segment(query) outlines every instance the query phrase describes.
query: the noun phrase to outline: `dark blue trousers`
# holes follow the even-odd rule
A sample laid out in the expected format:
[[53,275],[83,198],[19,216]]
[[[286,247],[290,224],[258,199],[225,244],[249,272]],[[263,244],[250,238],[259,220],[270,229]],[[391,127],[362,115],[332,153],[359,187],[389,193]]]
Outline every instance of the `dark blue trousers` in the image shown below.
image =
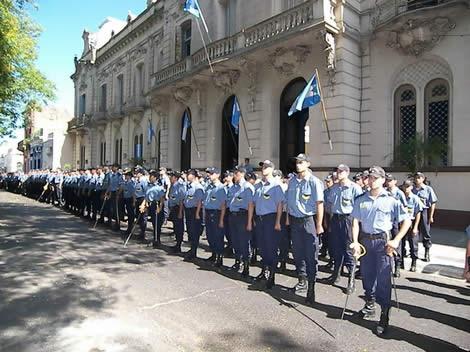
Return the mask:
[[281,236],[279,246],[279,260],[286,261],[288,260],[289,256],[289,251],[291,244],[291,235],[290,226],[286,226],[286,216],[287,216],[285,212],[284,211],[281,217]]
[[[188,235],[191,245],[191,249],[195,254],[199,245],[200,236],[202,231],[202,223],[201,218],[197,220],[195,216],[196,214],[196,207],[192,208],[185,208],[186,230],[187,228]],[[202,210],[199,215],[202,216]]]
[[229,221],[230,215],[230,211],[227,209],[225,213],[224,222],[224,230],[225,238],[227,239],[227,243],[228,247],[233,248],[232,240],[231,235]]
[[250,243],[252,232],[246,230],[248,212],[246,210],[241,212],[231,212],[230,217],[230,230],[235,253],[235,258],[239,260],[249,260],[250,248]]
[[133,198],[123,198],[124,206],[125,210],[127,214],[127,231],[129,234],[132,229],[135,218],[134,207],[133,202]]
[[280,240],[281,240],[282,232],[274,229],[276,217],[276,213],[269,214],[260,216],[256,216],[256,227],[258,235],[258,245],[260,249],[262,258],[262,264],[272,269],[276,268],[278,260],[278,251]]
[[431,237],[430,226],[428,219],[428,209],[424,209],[421,213],[421,218],[418,227],[424,248],[430,248],[432,245]]
[[149,207],[148,209],[148,213],[149,213],[152,225],[152,231],[153,241],[155,242],[160,241],[160,235],[157,230],[157,204],[156,202],[152,202]]
[[224,248],[224,240],[223,229],[219,227],[220,210],[215,210],[205,209],[205,225],[207,238],[212,252],[218,255],[222,255]]
[[374,299],[383,308],[387,308],[391,306],[391,284],[392,264],[393,258],[387,255],[385,250],[386,240],[385,234],[382,235],[377,235],[377,239],[363,238],[360,237],[360,242],[366,249],[366,253],[361,259],[360,271],[361,269],[363,287],[365,291],[366,300]]
[[302,218],[289,217],[290,223],[294,259],[298,276],[306,277],[310,281],[315,281],[316,277],[318,262],[318,237],[316,233],[315,222],[313,216],[310,216]]
[[172,207],[171,206],[169,216],[169,220],[173,222],[173,230],[175,234],[177,243],[180,244],[183,242],[184,224],[184,216],[180,219],[178,218],[179,210],[179,205]]
[[405,253],[406,242],[408,242],[410,249],[411,257],[414,261],[418,259],[418,241],[419,235],[418,233],[414,235],[412,232],[412,225],[403,239],[402,238],[401,245],[402,253]]
[[344,264],[351,273],[353,267],[354,259],[351,249],[349,247],[352,241],[352,217],[349,215],[344,215],[334,214],[330,221],[329,242],[331,247],[334,260],[334,268],[335,272],[339,272]]

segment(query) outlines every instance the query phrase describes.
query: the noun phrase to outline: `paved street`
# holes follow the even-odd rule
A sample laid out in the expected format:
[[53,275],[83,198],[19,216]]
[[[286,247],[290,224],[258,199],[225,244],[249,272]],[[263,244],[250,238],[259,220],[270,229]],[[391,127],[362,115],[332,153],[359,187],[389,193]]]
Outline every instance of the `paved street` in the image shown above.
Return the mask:
[[[91,230],[91,224],[50,206],[0,191],[0,351],[134,352],[165,351],[447,351],[467,350],[470,346],[470,289],[462,280],[421,273],[405,273],[397,282],[400,311],[394,309],[391,321],[392,327],[386,339],[380,339],[371,332],[375,322],[363,321],[349,315],[345,321],[339,321],[345,297],[341,288],[317,284],[317,305],[313,308],[305,305],[303,297],[297,297],[286,290],[297,282],[291,265],[289,275],[278,275],[276,288],[269,292],[261,291],[256,283],[242,280],[227,268],[217,272],[201,260],[194,263],[184,262],[180,256],[169,255],[165,249],[157,250],[131,242],[127,248],[123,247],[120,237],[103,228]],[[360,288],[349,301],[349,309],[358,311],[363,304]],[[204,257],[209,256],[204,245],[197,255]],[[170,236],[163,236],[164,242],[168,246],[173,243]],[[254,268],[251,274],[254,278],[259,272],[259,268]],[[234,260],[225,260],[225,267],[231,266]],[[343,278],[339,286],[345,287],[347,278]],[[329,274],[321,272],[320,278]]]

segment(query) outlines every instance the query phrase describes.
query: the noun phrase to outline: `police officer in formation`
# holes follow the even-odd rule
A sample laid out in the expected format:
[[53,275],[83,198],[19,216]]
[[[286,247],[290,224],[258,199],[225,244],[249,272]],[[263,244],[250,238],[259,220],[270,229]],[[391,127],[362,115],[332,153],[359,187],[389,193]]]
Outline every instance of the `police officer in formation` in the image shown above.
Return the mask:
[[[365,254],[361,259],[361,270],[363,287],[365,292],[366,303],[361,312],[364,319],[370,319],[375,316],[375,305],[377,301],[381,308],[380,320],[376,328],[376,334],[381,335],[385,334],[388,329],[391,305],[391,292],[392,288],[391,279],[393,267],[393,256],[399,246],[401,240],[406,234],[411,222],[402,204],[383,187],[385,182],[385,172],[380,166],[374,166],[369,169],[368,175],[370,190],[357,198],[353,206],[352,217],[352,242],[350,246],[355,256],[359,257],[361,253],[360,243],[365,249]],[[395,221],[401,224],[398,231],[392,240],[391,233]]]
[[351,272],[347,288],[348,295],[355,290],[352,270],[354,261],[362,255],[360,268],[366,300],[365,307],[358,313],[367,320],[375,316],[377,302],[381,308],[380,320],[375,331],[382,336],[388,329],[391,302],[391,276],[404,263],[399,252],[409,243],[412,262],[410,270],[416,271],[419,234],[423,237],[427,261],[431,245],[430,226],[433,221],[437,198],[432,188],[424,183],[424,174],[416,173],[413,180],[405,180],[400,190],[397,186],[397,179],[376,165],[356,175],[353,182],[349,179],[350,168],[342,163],[325,180],[325,186],[310,170],[310,159],[305,153],[295,156],[297,173],[284,176],[269,159],[261,162],[261,179],[239,166],[222,174],[220,169],[212,167],[206,169],[206,181],[195,168],[182,172],[168,171],[164,168],[149,173],[142,167],[123,171],[116,165],[73,171],[33,171],[26,175],[1,176],[0,183],[3,187],[43,201],[50,199],[73,213],[101,223],[114,224],[113,228],[119,229],[121,219],[127,219],[127,227],[124,234],[129,236],[135,228],[137,241],[146,242],[147,218],[151,218],[154,249],[161,246],[161,227],[167,219],[172,222],[176,243],[172,251],[180,254],[186,226],[190,248],[184,260],[195,260],[204,224],[211,254],[207,260],[218,268],[223,267],[224,256],[234,256],[235,264],[231,267],[245,277],[249,277],[250,263],[255,261],[257,254],[261,254],[261,273],[255,279],[269,290],[275,285],[275,271],[285,270],[290,248],[293,255],[298,282],[292,290],[296,293],[305,293],[307,304],[314,304],[319,250],[319,237],[323,235],[322,254],[329,253],[334,264],[333,274],[324,282],[333,284],[338,282],[343,265]]

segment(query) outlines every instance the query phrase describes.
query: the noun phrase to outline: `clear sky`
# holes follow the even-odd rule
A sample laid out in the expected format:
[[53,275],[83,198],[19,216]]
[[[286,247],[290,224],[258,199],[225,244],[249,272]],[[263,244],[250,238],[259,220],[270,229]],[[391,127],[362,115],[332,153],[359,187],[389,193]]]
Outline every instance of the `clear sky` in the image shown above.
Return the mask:
[[38,67],[48,78],[55,83],[57,90],[57,100],[52,104],[67,108],[68,112],[73,112],[73,98],[74,90],[73,83],[70,77],[74,70],[74,55],[81,56],[83,49],[82,33],[84,29],[95,32],[106,17],[114,17],[122,20],[126,19],[129,10],[137,15],[145,9],[147,0],[37,0],[38,10],[31,9],[31,15],[41,26],[43,30],[39,42],[39,48]]

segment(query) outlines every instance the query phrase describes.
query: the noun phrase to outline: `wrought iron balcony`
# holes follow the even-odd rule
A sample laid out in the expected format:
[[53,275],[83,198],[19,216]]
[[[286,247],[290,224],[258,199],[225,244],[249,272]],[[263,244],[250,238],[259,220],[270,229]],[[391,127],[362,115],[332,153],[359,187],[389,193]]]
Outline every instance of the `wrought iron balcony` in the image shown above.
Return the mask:
[[396,18],[405,14],[421,10],[442,7],[451,4],[457,4],[462,3],[470,6],[470,0],[382,0],[376,4],[372,12],[371,19],[372,26],[374,29]]
[[[221,59],[228,58],[233,55],[248,51],[264,44],[280,39],[285,35],[302,30],[315,23],[315,21],[324,19],[323,11],[317,11],[318,7],[318,1],[310,0],[282,13],[241,31],[232,36],[210,43],[207,47],[208,55],[211,61],[216,62]],[[208,65],[208,62],[204,47],[188,57],[154,74],[154,89]]]

